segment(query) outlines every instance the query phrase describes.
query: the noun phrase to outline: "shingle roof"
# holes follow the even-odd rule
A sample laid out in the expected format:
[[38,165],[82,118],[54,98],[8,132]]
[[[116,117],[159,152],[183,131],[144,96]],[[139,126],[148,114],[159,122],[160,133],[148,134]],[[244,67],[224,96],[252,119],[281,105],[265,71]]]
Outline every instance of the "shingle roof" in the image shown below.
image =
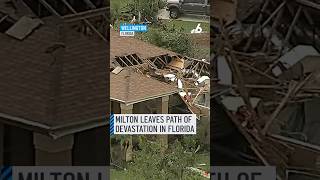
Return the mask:
[[107,70],[108,45],[102,41],[85,36],[64,26],[63,30],[58,28],[63,25],[50,19],[44,20],[44,24],[37,29],[29,36],[22,41],[13,38],[3,33],[0,33],[0,77],[1,81],[0,86],[0,114],[3,114],[23,119],[45,125],[51,128],[55,128],[67,126],[71,124],[85,123],[96,120],[105,121],[103,117],[106,117],[106,112],[108,105],[107,97],[108,95],[107,82],[109,74]]
[[111,45],[110,55],[111,59],[112,59],[118,56],[121,56],[133,54],[137,54],[140,58],[144,59],[168,54],[169,55],[176,55],[176,53],[172,52],[172,51],[161,48],[143,41],[133,37],[121,37],[118,32],[115,31],[111,29],[110,32],[110,47]]
[[120,73],[116,75],[117,74],[110,73],[110,99],[127,104],[132,104],[161,97],[174,94],[178,92],[178,89],[174,86],[154,79],[150,78],[145,75],[137,73],[127,69],[123,69]]

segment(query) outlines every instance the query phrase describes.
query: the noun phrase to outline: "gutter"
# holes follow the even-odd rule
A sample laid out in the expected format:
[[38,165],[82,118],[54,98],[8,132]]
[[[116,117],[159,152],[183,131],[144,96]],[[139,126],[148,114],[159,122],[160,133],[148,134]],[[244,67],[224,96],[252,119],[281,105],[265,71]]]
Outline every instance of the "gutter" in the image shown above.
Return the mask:
[[33,126],[48,130],[50,129],[50,126],[37,122],[22,118],[9,115],[8,114],[0,113],[0,118],[2,118],[10,120],[15,122],[22,123],[28,126]]
[[143,99],[140,99],[132,101],[125,101],[114,98],[111,97],[110,100],[118,101],[119,102],[123,103],[127,105],[131,105],[142,102],[150,100],[155,99],[162,97],[171,95],[176,94],[180,91],[179,90],[175,90],[175,91],[168,92],[163,94],[161,94],[154,96],[147,97]]
[[57,139],[64,136],[76,133],[90,129],[91,129],[104,126],[106,127],[106,133],[108,133],[108,129],[107,126],[109,125],[109,121],[98,121],[94,122],[85,124],[75,125],[76,126],[67,127],[51,131],[47,134],[50,136],[54,139]]
[[[108,116],[108,115],[81,121],[72,122],[61,125],[51,126],[47,124],[41,123],[27,119],[10,115],[4,113],[0,113],[0,122],[2,121],[6,124],[8,124],[16,126],[21,127],[28,130],[41,133],[41,134],[45,134],[53,138],[53,139],[57,139],[64,136],[75,133],[90,129],[109,125]],[[126,102],[120,101],[121,102],[126,103],[124,104],[129,105],[161,97],[178,93],[178,91],[175,91],[167,93],[156,96],[149,97],[142,100],[139,100],[130,102]],[[116,99],[112,98],[110,98],[114,100]]]
[[80,122],[78,121],[62,125],[52,126],[33,121],[26,119],[9,115],[2,113],[0,113],[0,121],[4,121],[5,124],[8,124],[21,127],[21,128],[47,135],[55,139],[71,134],[94,128],[104,126],[106,126],[110,123],[107,119],[108,116],[102,116],[97,118],[89,119]]

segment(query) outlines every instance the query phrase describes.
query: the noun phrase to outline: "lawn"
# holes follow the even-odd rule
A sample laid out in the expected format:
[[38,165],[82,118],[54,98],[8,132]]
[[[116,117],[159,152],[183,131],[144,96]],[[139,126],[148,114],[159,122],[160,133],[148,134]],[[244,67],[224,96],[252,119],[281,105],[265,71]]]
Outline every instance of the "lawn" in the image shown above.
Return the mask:
[[[187,53],[189,54],[183,54],[194,58],[201,59],[210,59],[210,42],[209,44],[210,39],[208,37],[208,47],[201,45],[203,44],[193,43],[192,45],[192,49]],[[191,31],[191,30],[196,28],[198,24],[198,22],[183,21],[177,20],[164,20],[162,23],[167,26],[166,27],[170,28],[173,26],[177,30],[182,28],[182,33],[187,33],[188,35]],[[164,27],[162,26],[156,26],[152,25],[148,27],[149,31],[146,33],[136,33],[136,38],[141,39],[145,41],[149,41],[147,39],[152,36],[152,32],[157,29]],[[203,31],[204,31],[208,32],[210,27],[208,23],[201,23],[200,27],[202,27]],[[117,28],[116,24],[115,27]],[[124,23],[126,22],[121,22]]]
[[133,2],[133,0],[110,0],[110,6],[111,8],[117,6],[119,6],[121,8],[126,7],[126,6],[129,2]]
[[200,23],[200,27],[201,27],[203,31],[208,32],[209,32],[210,28],[210,27],[209,23],[200,22],[185,21],[177,20],[163,20],[166,25],[168,26],[172,26],[172,25],[176,27],[177,28],[183,28],[184,32],[189,33],[191,32],[191,30],[195,29],[199,23]]
[[[149,25],[149,32],[151,32],[156,29],[161,28],[165,25],[167,27],[173,27],[178,30],[179,29],[181,29],[183,33],[191,33],[192,30],[196,28],[199,23],[202,30],[204,32],[210,32],[210,27],[209,23],[203,22],[199,22],[187,21],[168,19],[170,20],[164,19],[160,21],[161,25]],[[185,55],[199,59],[209,59],[210,57],[210,48],[195,44],[194,44],[192,48],[192,50],[188,51],[189,53]],[[133,0],[111,0],[111,8],[113,7],[117,9],[118,8],[122,9],[120,11],[124,10],[128,3],[135,1]],[[147,33],[148,34],[142,33],[136,33],[136,38],[138,38],[147,41],[144,37],[146,37],[151,34]],[[120,23],[128,23],[128,21],[124,21],[123,19],[120,20],[114,24],[113,25],[114,28],[118,30]],[[209,43],[210,39],[208,39]]]
[[[173,26],[177,29],[183,28],[183,32],[188,33],[192,32],[190,31],[196,28],[199,23],[200,23],[200,26],[204,32],[208,32],[210,31],[210,27],[209,23],[199,22],[184,21],[178,20],[163,20],[163,24],[169,27]],[[158,28],[160,27],[152,26],[152,25],[148,27],[149,29]],[[125,21],[120,21],[119,24],[122,23],[130,23]]]
[[192,51],[191,51],[189,56],[190,56],[197,59],[206,59],[206,60],[210,59],[210,50],[209,46],[208,48],[198,47],[200,46],[194,46]]
[[122,170],[111,169],[110,172],[110,176],[112,180],[143,180],[143,178],[141,177],[133,177],[136,176],[132,174],[128,171]]
[[[209,23],[199,22],[185,21],[178,20],[174,20],[170,19],[171,20],[163,20],[164,24],[165,24],[169,26],[173,25],[177,28],[183,28],[185,33],[190,33],[192,29],[195,29],[199,23],[200,23],[203,30],[204,31],[209,32],[210,28],[210,27]],[[123,10],[127,5],[129,3],[135,1],[133,0],[111,0],[110,5],[111,3],[111,10],[113,7],[117,7]],[[152,27],[153,26],[149,27],[152,28]]]
[[110,171],[110,175],[111,179],[116,180],[127,180],[128,178],[128,176],[126,172],[124,171],[117,170],[115,169],[111,169]]

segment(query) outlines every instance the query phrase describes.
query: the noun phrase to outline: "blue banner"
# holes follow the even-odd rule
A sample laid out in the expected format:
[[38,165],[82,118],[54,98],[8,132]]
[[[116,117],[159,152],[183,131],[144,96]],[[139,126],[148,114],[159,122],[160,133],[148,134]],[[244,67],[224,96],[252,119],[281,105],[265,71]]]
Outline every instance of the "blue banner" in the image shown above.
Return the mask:
[[10,166],[2,166],[4,167],[0,167],[0,180],[12,180],[12,167]]
[[148,29],[147,25],[143,24],[120,24],[120,32],[147,32],[148,30]]
[[114,115],[112,112],[110,115],[110,122],[109,120],[110,124],[109,122],[110,126],[110,135],[113,135],[114,133]]

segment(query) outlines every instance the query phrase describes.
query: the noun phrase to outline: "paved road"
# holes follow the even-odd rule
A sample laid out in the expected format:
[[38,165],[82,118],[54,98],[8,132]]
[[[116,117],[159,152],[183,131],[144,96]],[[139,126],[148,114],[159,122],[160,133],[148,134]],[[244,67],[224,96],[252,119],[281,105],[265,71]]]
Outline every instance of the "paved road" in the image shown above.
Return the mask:
[[[187,21],[198,22],[202,22],[209,23],[209,18],[208,16],[196,15],[181,15],[177,20]],[[166,9],[161,9],[159,12],[158,17],[162,19],[170,19],[169,12],[169,11],[164,10]]]

